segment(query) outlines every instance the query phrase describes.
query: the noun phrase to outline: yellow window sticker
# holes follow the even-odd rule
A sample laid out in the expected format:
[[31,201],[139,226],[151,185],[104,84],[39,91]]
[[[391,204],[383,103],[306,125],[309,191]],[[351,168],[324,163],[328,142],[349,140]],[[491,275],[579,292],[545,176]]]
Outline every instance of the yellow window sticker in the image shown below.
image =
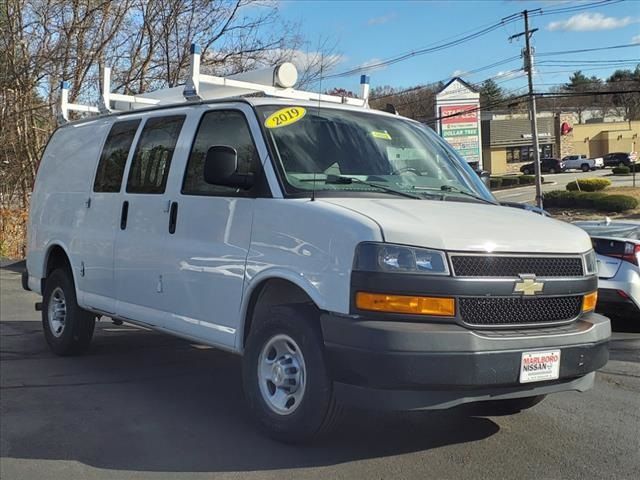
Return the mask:
[[265,127],[270,129],[284,127],[292,124],[302,119],[306,113],[306,109],[302,107],[286,107],[271,114],[264,122]]
[[373,137],[375,138],[387,140],[391,140],[392,139],[389,133],[385,130],[386,131],[374,131],[370,132]]

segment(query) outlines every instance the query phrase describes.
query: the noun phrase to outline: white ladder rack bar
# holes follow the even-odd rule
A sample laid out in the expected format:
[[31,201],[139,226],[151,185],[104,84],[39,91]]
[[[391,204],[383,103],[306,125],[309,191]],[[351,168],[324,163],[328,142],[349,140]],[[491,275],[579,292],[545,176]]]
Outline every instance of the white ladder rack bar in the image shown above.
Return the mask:
[[298,78],[296,67],[290,63],[284,63],[277,66],[238,74],[228,77],[213,76],[200,73],[200,48],[193,43],[191,48],[189,76],[185,85],[163,89],[138,95],[126,95],[111,92],[111,69],[107,67],[103,68],[102,93],[98,106],[75,104],[68,102],[69,83],[61,82],[59,122],[63,123],[69,120],[69,111],[102,114],[131,110],[153,106],[168,105],[237,97],[258,93],[273,97],[343,104],[368,108],[369,77],[365,75],[361,76],[360,98],[353,98],[292,89]]
[[130,105],[139,104],[146,106],[152,106],[156,105],[160,102],[157,100],[146,98],[140,96],[119,94],[111,92],[111,68],[105,66],[103,74],[103,81],[101,109],[101,113],[110,113],[118,110],[111,108],[111,101],[118,102],[122,102]]
[[60,92],[60,103],[58,115],[59,123],[65,123],[69,121],[68,114],[69,111],[74,111],[90,113],[100,113],[99,108],[94,106],[71,103],[68,102],[68,97],[70,85],[65,80],[60,83],[61,94]]

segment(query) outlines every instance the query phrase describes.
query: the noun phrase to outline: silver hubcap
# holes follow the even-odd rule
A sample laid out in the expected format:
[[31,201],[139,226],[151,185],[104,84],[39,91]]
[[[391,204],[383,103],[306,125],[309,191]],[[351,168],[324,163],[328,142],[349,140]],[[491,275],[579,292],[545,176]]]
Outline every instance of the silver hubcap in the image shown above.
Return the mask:
[[53,335],[58,338],[63,334],[65,326],[67,309],[66,308],[66,302],[64,292],[59,286],[52,292],[48,307],[48,320],[50,329]]
[[258,379],[260,391],[265,402],[276,414],[287,415],[295,411],[301,402],[304,395],[306,383],[306,370],[303,356],[301,350],[292,338],[282,333],[271,338],[262,349],[258,362]]

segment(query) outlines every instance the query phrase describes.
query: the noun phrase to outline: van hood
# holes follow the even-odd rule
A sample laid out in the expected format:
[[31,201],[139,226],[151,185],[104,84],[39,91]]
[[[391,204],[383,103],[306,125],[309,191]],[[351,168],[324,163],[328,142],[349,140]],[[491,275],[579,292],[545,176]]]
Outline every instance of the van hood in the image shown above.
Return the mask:
[[316,200],[339,206],[361,214],[376,222],[380,226],[385,242],[418,246],[453,251],[532,253],[584,253],[592,248],[589,236],[581,229],[570,224],[519,209],[479,203],[427,200],[385,199],[324,198]]

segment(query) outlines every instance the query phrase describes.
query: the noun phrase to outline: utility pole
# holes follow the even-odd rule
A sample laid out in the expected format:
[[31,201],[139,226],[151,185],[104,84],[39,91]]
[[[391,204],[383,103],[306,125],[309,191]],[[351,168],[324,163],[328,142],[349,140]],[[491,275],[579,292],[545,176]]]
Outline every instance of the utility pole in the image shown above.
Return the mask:
[[510,41],[523,36],[525,37],[525,49],[523,50],[524,64],[524,68],[527,73],[528,79],[529,101],[529,105],[531,121],[531,127],[534,155],[534,162],[536,193],[536,204],[539,208],[543,208],[542,183],[540,157],[540,152],[537,123],[537,117],[536,104],[533,86],[533,55],[530,43],[530,38],[538,29],[529,29],[528,15],[542,10],[537,9],[532,11],[525,10],[521,13],[524,19],[524,23],[525,31],[508,37]]

